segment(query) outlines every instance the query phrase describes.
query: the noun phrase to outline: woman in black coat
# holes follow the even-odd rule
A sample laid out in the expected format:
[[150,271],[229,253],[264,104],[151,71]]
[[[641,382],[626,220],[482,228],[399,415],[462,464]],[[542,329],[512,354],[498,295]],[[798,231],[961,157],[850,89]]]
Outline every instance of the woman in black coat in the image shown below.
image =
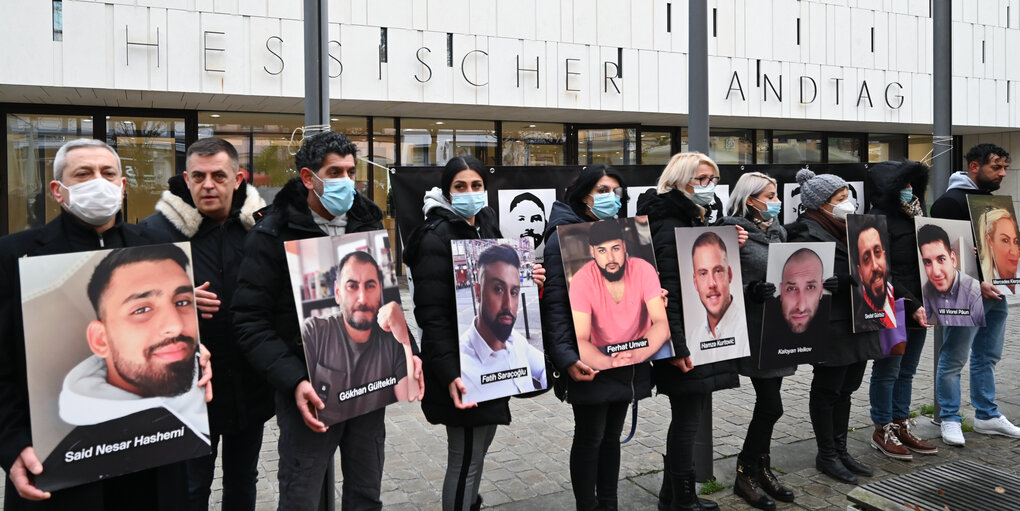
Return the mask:
[[[499,424],[510,424],[509,397],[476,403],[471,402],[461,378],[458,320],[450,240],[462,239],[489,239],[501,237],[494,211],[484,205],[486,176],[484,163],[471,156],[452,158],[444,168],[440,185],[425,194],[424,205],[425,223],[410,234],[404,253],[404,261],[410,269],[414,288],[415,318],[422,331],[421,355],[427,388],[433,389],[422,398],[422,409],[429,423],[446,425],[448,442],[448,463],[443,488],[443,511],[475,510],[480,508],[482,499],[478,492],[485,455]],[[535,284],[542,285],[545,270],[537,264],[533,272]]]
[[764,301],[775,294],[775,285],[765,281],[770,243],[784,243],[787,239],[787,233],[776,217],[781,209],[776,180],[760,172],[750,172],[742,175],[731,191],[728,208],[729,216],[723,218],[723,224],[742,226],[748,233],[748,240],[740,250],[741,270],[745,296],[744,301],[751,356],[739,361],[740,373],[750,378],[755,391],[755,403],[752,416],[738,460],[733,492],[758,509],[775,509],[775,503],[772,499],[788,502],[794,501],[794,493],[779,482],[770,467],[770,446],[775,424],[783,414],[781,390],[783,378],[795,374],[796,366],[759,370]]
[[[686,341],[681,303],[681,283],[675,234],[675,227],[694,227],[707,225],[708,208],[718,200],[713,193],[719,174],[718,167],[709,157],[700,153],[680,153],[672,157],[659,179],[657,189],[645,192],[638,199],[637,214],[648,216],[661,284],[668,294],[667,313],[675,354],[674,358],[656,361],[654,365],[654,379],[659,392],[669,396],[672,414],[667,440],[663,484],[659,496],[659,509],[685,510],[719,509],[713,501],[697,498],[693,455],[694,441],[707,399],[713,391],[737,387],[739,383],[736,360],[730,360],[694,367]],[[746,231],[737,226],[742,246],[746,238]]]
[[617,510],[617,489],[620,461],[620,437],[630,402],[651,396],[650,364],[646,362],[612,369],[594,370],[580,359],[556,227],[616,217],[627,198],[623,176],[610,166],[595,164],[583,170],[566,191],[565,202],[554,202],[545,235],[544,263],[549,274],[540,303],[546,352],[559,372],[566,375],[557,382],[556,394],[572,405],[575,427],[570,456],[570,475],[577,509],[587,511],[595,509]]
[[847,451],[847,436],[852,394],[860,387],[868,360],[882,358],[878,332],[853,333],[851,286],[856,285],[850,275],[850,261],[847,244],[846,216],[856,208],[850,199],[848,186],[844,180],[832,174],[818,175],[807,169],[802,169],[795,175],[801,191],[801,203],[806,209],[796,222],[786,226],[789,242],[834,242],[836,247],[834,266],[834,276],[826,281],[825,286],[832,294],[829,328],[821,349],[825,354],[825,360],[815,364],[809,399],[809,410],[818,449],[815,466],[822,472],[837,480],[852,484],[858,483],[855,474],[869,476],[873,474],[871,468],[856,461]]

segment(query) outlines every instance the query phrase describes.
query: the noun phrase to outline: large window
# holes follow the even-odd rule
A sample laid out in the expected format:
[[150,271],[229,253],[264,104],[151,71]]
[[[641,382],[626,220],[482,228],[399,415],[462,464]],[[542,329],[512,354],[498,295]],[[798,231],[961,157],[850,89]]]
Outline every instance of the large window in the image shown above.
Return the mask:
[[502,123],[502,165],[524,166],[564,165],[566,137],[563,124],[547,123],[512,122],[507,121]]
[[877,162],[892,161],[899,161],[906,158],[907,136],[902,134],[882,134],[870,133],[868,136],[868,161],[873,163]]
[[581,166],[599,163],[611,165],[632,165],[637,163],[636,156],[636,128],[587,128],[578,130],[578,162]]
[[669,131],[661,131],[641,128],[641,164],[667,164],[672,156],[672,133]]
[[816,132],[806,132],[773,130],[773,163],[793,164],[808,163],[822,163],[822,139],[820,134]]
[[753,162],[752,131],[743,129],[714,129],[710,131],[709,144],[709,156],[718,164],[749,164]]
[[127,195],[131,199],[124,209],[125,217],[129,222],[136,222],[152,214],[161,195],[168,185],[168,179],[176,173],[184,170],[185,139],[184,118],[131,117],[107,116],[106,121],[107,141],[118,153],[121,160],[122,172],[127,181]]
[[400,144],[401,164],[407,166],[445,165],[452,157],[468,155],[475,156],[487,165],[495,165],[497,161],[496,154],[497,141],[494,121],[439,120],[402,118],[400,122]]
[[72,139],[93,137],[93,120],[91,116],[8,114],[6,118],[7,126],[7,146],[8,232],[12,233],[39,226],[56,217],[60,209],[54,200],[48,198],[48,183],[53,180],[53,159],[60,146]]
[[828,145],[828,163],[856,163],[861,161],[861,139],[859,135],[842,136],[838,135],[831,135],[827,137]]

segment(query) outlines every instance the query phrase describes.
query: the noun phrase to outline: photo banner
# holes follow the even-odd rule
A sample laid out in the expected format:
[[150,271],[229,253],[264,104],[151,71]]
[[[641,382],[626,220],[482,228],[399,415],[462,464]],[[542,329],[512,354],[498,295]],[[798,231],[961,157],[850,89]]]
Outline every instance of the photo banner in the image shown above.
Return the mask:
[[466,392],[461,398],[465,403],[480,402],[546,389],[548,385],[538,300],[539,289],[533,280],[534,251],[530,237],[499,239],[451,240],[453,273],[456,289],[461,376]]
[[984,195],[968,194],[967,197],[973,231],[978,251],[979,263],[984,280],[991,281],[1002,295],[1011,295],[1016,294],[1020,278],[1018,274],[1018,261],[1020,261],[1020,246],[1018,242],[1017,222],[1012,197],[1003,195]]
[[924,306],[930,324],[944,326],[985,326],[985,319],[983,300],[980,288],[981,279],[978,261],[975,255],[971,221],[915,217],[915,222],[919,268]]
[[26,362],[33,447],[44,469],[34,480],[43,491],[52,491],[210,454],[209,428],[204,388],[196,384],[202,373],[198,363],[199,335],[189,243],[180,243],[33,257],[19,259]]
[[857,284],[851,288],[852,319],[854,333],[874,331],[897,327],[896,300],[894,294],[894,284],[891,279],[888,250],[890,246],[886,219],[885,215],[864,215],[850,214],[846,218],[850,273]]
[[320,421],[329,426],[400,401],[412,401],[418,398],[418,385],[413,376],[411,340],[401,306],[399,289],[388,234],[382,230],[285,242],[286,256],[310,382],[325,406],[317,415]]

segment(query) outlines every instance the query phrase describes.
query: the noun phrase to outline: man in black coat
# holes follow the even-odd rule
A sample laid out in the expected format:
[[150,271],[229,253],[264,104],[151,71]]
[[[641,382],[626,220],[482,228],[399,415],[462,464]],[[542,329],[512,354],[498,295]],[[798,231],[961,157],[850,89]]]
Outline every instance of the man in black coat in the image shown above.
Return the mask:
[[[62,209],[58,217],[41,227],[9,235],[0,242],[0,299],[0,463],[8,475],[4,497],[4,510],[36,509],[111,510],[139,508],[162,510],[178,510],[186,506],[186,476],[183,462],[53,492],[44,492],[35,487],[34,478],[45,469],[33,449],[30,426],[18,258],[152,244],[140,229],[121,220],[120,210],[123,200],[126,179],[122,176],[119,157],[111,147],[99,140],[79,139],[64,144],[54,157],[54,178],[49,185],[51,194]],[[202,377],[203,386],[210,375]]]
[[[385,408],[327,427],[315,416],[324,406],[309,380],[284,248],[285,241],[382,229],[380,209],[365,197],[354,192],[356,146],[343,134],[325,132],[305,139],[295,158],[301,176],[291,179],[277,195],[270,207],[260,212],[262,217],[245,239],[244,253],[233,303],[234,322],[242,349],[255,369],[262,373],[276,390],[276,414],[280,429],[279,454],[280,510],[310,510],[332,500],[333,488],[324,486],[325,476],[335,450],[340,447],[343,476],[343,509],[381,509],[380,491],[385,439]],[[414,356],[414,372],[420,383],[420,359]]]
[[156,212],[140,223],[150,237],[167,242],[191,241],[197,305],[201,313],[199,326],[202,342],[211,350],[213,369],[217,375],[215,399],[209,403],[212,454],[188,461],[189,492],[192,510],[207,510],[213,477],[218,443],[223,439],[223,508],[228,509],[254,509],[258,474],[258,460],[262,442],[264,424],[273,414],[273,393],[267,382],[251,368],[238,345],[237,335],[233,328],[230,307],[236,285],[244,237],[255,224],[254,213],[266,205],[254,187],[246,184],[244,172],[240,171],[237,151],[230,143],[218,138],[203,138],[192,144],[186,152],[186,170],[182,176],[172,176],[156,207]]

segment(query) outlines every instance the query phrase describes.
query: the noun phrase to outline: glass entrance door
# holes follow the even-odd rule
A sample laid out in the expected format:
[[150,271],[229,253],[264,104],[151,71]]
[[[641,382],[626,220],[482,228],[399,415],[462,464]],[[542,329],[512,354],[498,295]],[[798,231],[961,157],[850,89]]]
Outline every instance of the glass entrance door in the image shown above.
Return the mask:
[[167,181],[171,176],[185,168],[185,119],[181,118],[107,116],[106,121],[107,142],[120,154],[123,175],[127,178],[127,201],[124,212],[126,221],[135,223],[152,214],[163,190],[167,189]]

